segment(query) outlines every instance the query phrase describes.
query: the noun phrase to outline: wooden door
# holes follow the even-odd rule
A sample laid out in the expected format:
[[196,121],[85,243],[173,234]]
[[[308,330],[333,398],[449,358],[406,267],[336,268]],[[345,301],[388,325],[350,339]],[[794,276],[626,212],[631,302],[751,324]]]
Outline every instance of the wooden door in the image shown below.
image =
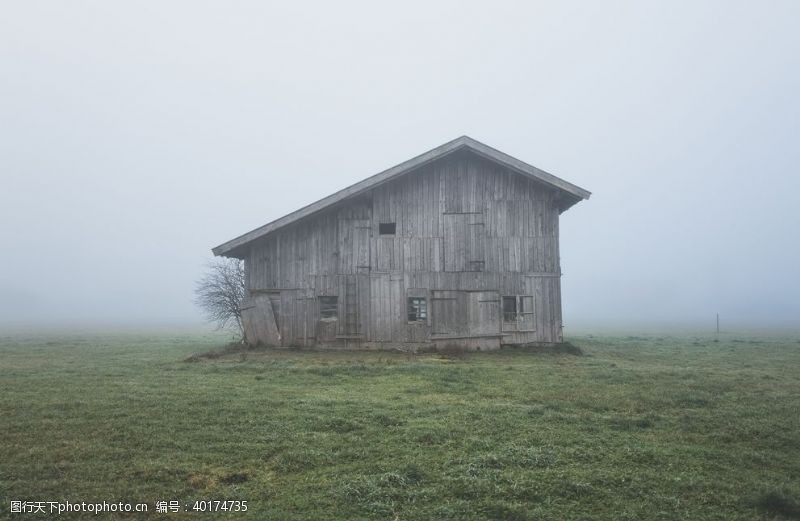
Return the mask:
[[260,344],[275,346],[281,344],[281,337],[275,322],[275,315],[268,296],[264,294],[257,294],[252,297],[244,299],[241,306],[241,315],[242,323],[248,343],[252,345]]
[[499,292],[495,291],[474,291],[469,293],[469,330],[471,336],[478,336],[499,335],[501,330],[501,312]]
[[370,247],[371,225],[369,220],[359,219],[340,219],[338,225],[338,241],[339,265],[340,273],[351,273],[368,272],[370,268]]
[[365,275],[363,280],[369,283],[369,293],[365,295],[365,303],[369,309],[364,314],[369,317],[368,327],[369,331],[369,339],[376,342],[405,341],[406,335],[406,303],[404,295],[402,274],[373,273],[367,279]]
[[468,315],[466,307],[465,292],[459,291],[436,290],[432,291],[430,316],[431,322],[431,336],[464,336],[468,331]]
[[485,230],[482,213],[449,213],[443,215],[444,266],[444,270],[453,272],[476,271],[484,271],[485,264],[484,245]]

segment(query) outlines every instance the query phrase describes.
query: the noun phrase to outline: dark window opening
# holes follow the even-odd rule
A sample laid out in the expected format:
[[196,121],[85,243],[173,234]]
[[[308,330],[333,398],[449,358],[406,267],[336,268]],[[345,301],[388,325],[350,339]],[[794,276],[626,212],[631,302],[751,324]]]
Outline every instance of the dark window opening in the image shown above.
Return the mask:
[[321,319],[338,319],[338,296],[319,296],[320,316]]
[[502,298],[503,310],[503,320],[506,322],[516,322],[517,318],[517,296],[505,296]]
[[485,261],[469,261],[469,271],[480,272],[484,271],[485,269]]
[[418,322],[427,320],[427,299],[423,297],[409,297],[407,306],[408,320],[410,322]]
[[505,323],[516,323],[516,330],[521,331],[535,331],[534,310],[534,300],[532,295],[517,295],[515,296],[504,296],[502,300],[503,312],[503,319]]
[[396,223],[379,223],[379,235],[396,235]]

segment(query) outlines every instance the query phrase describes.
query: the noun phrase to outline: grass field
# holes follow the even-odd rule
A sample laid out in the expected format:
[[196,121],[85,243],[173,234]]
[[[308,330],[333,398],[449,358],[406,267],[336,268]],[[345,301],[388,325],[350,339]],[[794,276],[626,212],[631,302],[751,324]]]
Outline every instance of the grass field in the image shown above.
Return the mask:
[[[570,339],[586,356],[506,350],[451,359],[429,354],[412,360],[399,353],[262,351],[185,361],[189,355],[221,347],[224,337],[206,334],[8,335],[0,337],[0,518],[39,519],[44,515],[10,515],[10,501],[147,502],[152,510],[141,519],[443,519],[718,519],[800,519],[800,337],[707,336],[583,336]],[[209,499],[247,500],[247,513],[153,513],[157,501],[179,500],[182,505]],[[87,518],[120,519],[136,515],[83,515]]]

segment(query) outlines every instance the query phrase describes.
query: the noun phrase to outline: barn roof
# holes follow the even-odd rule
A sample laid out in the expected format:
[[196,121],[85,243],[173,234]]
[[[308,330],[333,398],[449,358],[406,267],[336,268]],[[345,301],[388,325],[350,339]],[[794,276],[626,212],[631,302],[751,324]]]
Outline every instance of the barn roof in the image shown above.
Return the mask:
[[350,197],[358,195],[374,187],[403,175],[421,166],[442,158],[457,151],[467,150],[544,184],[558,189],[563,194],[561,210],[565,210],[579,201],[590,197],[590,192],[469,137],[462,136],[397,165],[363,180],[269,223],[244,234],[212,249],[213,255],[236,257],[243,255],[242,247],[274,231],[318,212]]

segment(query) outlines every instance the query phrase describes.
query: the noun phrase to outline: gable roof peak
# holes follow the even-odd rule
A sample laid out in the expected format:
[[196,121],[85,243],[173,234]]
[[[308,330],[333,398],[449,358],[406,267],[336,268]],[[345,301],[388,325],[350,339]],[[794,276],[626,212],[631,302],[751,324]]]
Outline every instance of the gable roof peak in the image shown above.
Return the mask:
[[441,158],[463,148],[467,148],[478,155],[537,181],[557,189],[566,195],[563,211],[581,200],[590,198],[591,193],[586,190],[506,154],[466,135],[462,135],[446,143],[379,173],[365,179],[324,198],[231,240],[212,249],[214,255],[242,257],[241,247],[276,230],[320,211],[347,198],[357,195],[365,191]]

